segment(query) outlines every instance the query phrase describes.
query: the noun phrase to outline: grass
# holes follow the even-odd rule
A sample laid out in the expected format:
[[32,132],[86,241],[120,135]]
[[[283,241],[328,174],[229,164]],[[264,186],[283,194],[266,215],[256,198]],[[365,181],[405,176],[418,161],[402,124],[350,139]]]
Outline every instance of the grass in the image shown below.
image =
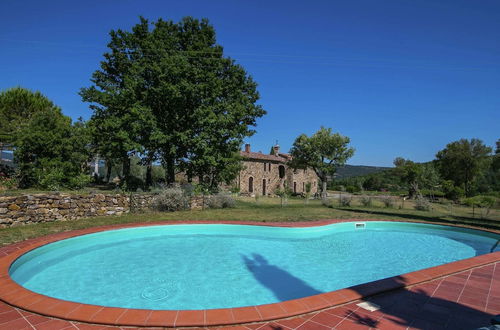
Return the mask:
[[398,203],[393,209],[380,207],[377,201],[373,207],[363,207],[355,203],[350,207],[338,207],[328,208],[324,206],[317,200],[312,200],[306,205],[302,199],[289,199],[288,204],[282,208],[279,198],[261,198],[257,199],[242,197],[238,199],[236,207],[231,209],[212,209],[192,211],[182,211],[166,213],[155,212],[126,214],[121,216],[87,218],[76,220],[41,223],[10,227],[0,229],[0,244],[5,245],[32,238],[59,232],[113,224],[141,223],[165,221],[201,220],[232,220],[266,222],[293,221],[310,221],[326,219],[386,219],[406,221],[411,220],[417,220],[441,223],[454,223],[486,228],[500,229],[500,219],[498,210],[494,210],[487,219],[472,218],[469,214],[469,210],[454,207],[451,215],[446,207],[438,204],[433,204],[433,211],[419,211],[411,209],[411,204],[406,200],[404,209],[398,209]]

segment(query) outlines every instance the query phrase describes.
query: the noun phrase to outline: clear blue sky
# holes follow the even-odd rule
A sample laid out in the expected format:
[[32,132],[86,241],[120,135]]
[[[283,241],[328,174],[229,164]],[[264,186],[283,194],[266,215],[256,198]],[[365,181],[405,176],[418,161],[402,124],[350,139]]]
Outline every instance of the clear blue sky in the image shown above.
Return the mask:
[[45,1],[1,0],[0,8],[0,90],[19,85],[42,92],[62,108],[64,113],[74,118],[81,116],[87,119],[92,113],[76,93],[82,86],[89,86],[91,73],[98,68],[111,29],[128,29],[137,22],[140,14],[153,21],[159,18],[178,20],[184,16],[207,17],[216,29],[219,43],[224,46],[226,54],[245,67],[259,84],[260,102],[269,113],[258,121],[257,134],[247,140],[255,151],[267,152],[276,139],[284,150],[289,150],[296,136],[302,133],[313,134],[322,124],[350,137],[357,153],[348,163],[381,166],[390,166],[395,157],[400,156],[417,161],[428,161],[449,142],[462,138],[480,138],[491,147],[500,136],[500,0],[413,0],[291,1],[232,0],[198,1],[135,1],[127,0]]

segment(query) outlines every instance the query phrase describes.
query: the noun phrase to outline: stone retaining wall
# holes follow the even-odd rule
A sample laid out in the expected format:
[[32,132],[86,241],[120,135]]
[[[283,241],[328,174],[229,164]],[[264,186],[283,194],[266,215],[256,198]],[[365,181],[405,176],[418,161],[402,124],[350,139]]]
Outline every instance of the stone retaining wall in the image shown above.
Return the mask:
[[[151,209],[155,194],[117,194],[109,195],[101,194],[79,195],[59,194],[56,193],[52,194],[39,194],[15,196],[0,196],[0,227],[4,227],[41,222],[49,222],[61,220],[73,220],[85,217],[120,215],[130,212],[139,212]],[[202,196],[193,196],[190,205],[191,209],[202,209],[204,200]]]
[[129,196],[117,194],[113,195],[96,194],[88,195],[47,194],[35,194],[33,195],[9,196],[0,197],[0,224],[2,227],[20,224],[25,224],[39,222],[47,222],[59,220],[72,220],[84,217],[115,215],[120,215],[129,211]]

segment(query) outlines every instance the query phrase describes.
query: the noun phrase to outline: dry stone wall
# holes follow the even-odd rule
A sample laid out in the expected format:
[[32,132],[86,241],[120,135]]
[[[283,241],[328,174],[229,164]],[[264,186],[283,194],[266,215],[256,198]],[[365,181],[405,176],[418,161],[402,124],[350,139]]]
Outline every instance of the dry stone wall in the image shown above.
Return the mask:
[[[113,195],[103,194],[75,195],[53,193],[55,194],[40,194],[13,196],[0,196],[0,227],[5,227],[33,223],[72,220],[87,217],[119,215],[130,212],[138,212],[151,210],[156,194],[111,194]],[[191,197],[191,209],[202,209],[204,201],[203,197],[199,196]]]
[[7,226],[40,222],[47,222],[59,220],[72,220],[84,217],[116,215],[120,215],[129,211],[129,196],[117,194],[113,195],[95,194],[87,195],[47,194],[35,194],[33,195],[9,196],[0,197],[0,225],[4,227]]

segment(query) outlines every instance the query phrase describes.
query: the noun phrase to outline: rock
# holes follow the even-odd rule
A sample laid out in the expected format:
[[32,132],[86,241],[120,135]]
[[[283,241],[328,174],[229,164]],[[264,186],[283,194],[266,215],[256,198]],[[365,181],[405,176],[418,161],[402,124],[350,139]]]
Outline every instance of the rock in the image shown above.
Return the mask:
[[12,211],[16,211],[20,209],[20,207],[16,204],[13,204],[9,205],[8,209]]
[[8,212],[10,210],[6,208],[0,208],[0,214],[4,214]]

